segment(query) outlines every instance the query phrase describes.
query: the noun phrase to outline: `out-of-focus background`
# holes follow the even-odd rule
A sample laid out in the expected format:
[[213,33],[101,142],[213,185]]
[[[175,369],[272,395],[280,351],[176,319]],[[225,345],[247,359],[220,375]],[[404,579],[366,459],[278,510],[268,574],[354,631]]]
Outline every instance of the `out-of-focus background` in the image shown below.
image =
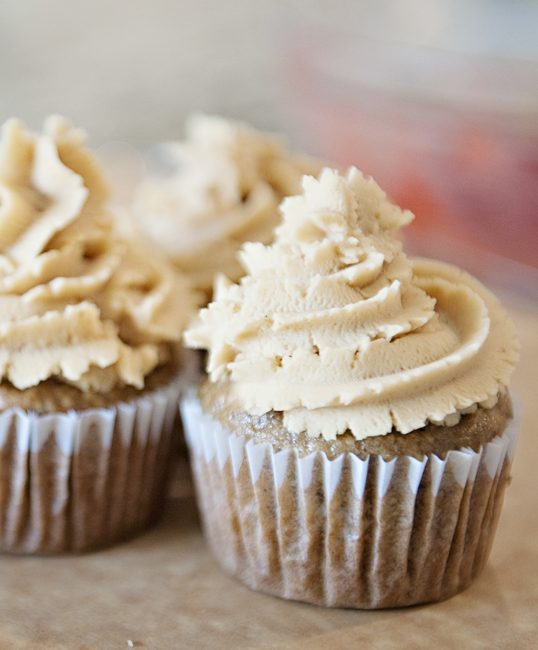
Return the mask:
[[92,145],[106,158],[110,142],[122,143],[127,150],[143,152],[158,142],[182,138],[184,117],[197,110],[249,121],[258,128],[284,133],[294,147],[345,165],[354,164],[374,177],[396,202],[415,211],[417,218],[406,237],[412,252],[437,256],[462,265],[490,283],[538,302],[538,3],[527,0],[305,0],[266,2],[251,0],[2,0],[0,7],[0,121],[19,115],[31,128],[39,128],[44,116],[57,111],[89,131]]
[[279,56],[283,46],[286,5],[258,0],[59,0],[1,0],[0,5],[0,117],[19,116],[36,129],[46,113],[60,112],[89,131],[94,147],[116,139],[144,148],[161,140],[181,137],[185,115],[197,109],[252,121],[261,128],[281,130],[286,127],[279,109],[285,102],[280,96]]

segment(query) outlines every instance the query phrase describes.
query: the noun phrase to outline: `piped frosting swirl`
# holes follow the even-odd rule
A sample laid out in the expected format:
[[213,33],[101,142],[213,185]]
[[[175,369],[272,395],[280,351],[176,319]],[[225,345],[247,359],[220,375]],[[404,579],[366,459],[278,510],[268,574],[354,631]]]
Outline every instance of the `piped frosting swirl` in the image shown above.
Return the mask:
[[145,376],[170,354],[170,343],[180,340],[183,326],[192,314],[194,303],[181,277],[154,252],[138,241],[122,239],[115,230],[115,221],[105,205],[108,189],[94,156],[82,146],[86,137],[83,131],[74,129],[62,118],[54,116],[46,121],[42,135],[28,132],[18,120],[10,120],[3,126],[0,144],[0,377],[22,390],[52,377],[86,390],[106,391],[117,385],[127,384],[142,388]]
[[147,177],[137,190],[133,210],[138,226],[169,255],[170,260],[191,279],[193,286],[210,294],[215,274],[220,271],[235,281],[244,273],[237,259],[237,252],[244,241],[260,241],[267,244],[272,241],[274,230],[280,220],[278,207],[283,197],[300,192],[302,174],[319,172],[322,166],[307,158],[290,154],[280,139],[257,131],[245,124],[197,113],[186,122],[186,141],[166,144],[167,157],[176,171],[168,177]]
[[449,265],[424,260],[413,262],[404,255],[396,230],[412,221],[413,215],[391,204],[375,182],[351,167],[346,177],[326,168],[319,179],[304,177],[304,194],[286,199],[282,204],[283,220],[272,247],[257,243],[245,244],[240,257],[247,273],[237,286],[221,276],[214,300],[185,335],[188,345],[210,349],[208,371],[212,380],[229,382],[232,396],[252,415],[274,410],[284,411],[284,424],[293,431],[331,438],[348,430],[358,439],[397,430],[405,434],[430,422],[440,422],[479,403],[491,403],[507,383],[518,355],[514,328],[495,297],[473,278]]

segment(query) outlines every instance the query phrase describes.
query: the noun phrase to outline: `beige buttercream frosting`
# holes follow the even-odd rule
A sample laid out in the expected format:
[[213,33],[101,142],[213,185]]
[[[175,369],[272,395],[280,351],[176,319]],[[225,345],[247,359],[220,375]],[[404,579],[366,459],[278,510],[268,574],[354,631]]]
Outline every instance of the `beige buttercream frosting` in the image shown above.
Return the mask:
[[414,215],[391,204],[376,183],[351,167],[346,177],[326,168],[319,179],[304,176],[304,194],[283,201],[283,218],[273,245],[246,243],[240,256],[247,273],[238,286],[221,276],[214,300],[185,334],[188,345],[209,349],[208,370],[211,380],[228,382],[232,397],[248,412],[259,415],[271,410],[284,411],[284,423],[290,430],[331,439],[349,429],[357,439],[396,431],[407,433],[430,423],[449,423],[479,403],[491,406],[508,382],[518,353],[514,328],[496,298],[475,279],[454,267],[428,260],[412,261],[405,256],[395,231],[410,222]]
[[183,326],[192,315],[194,302],[179,274],[156,253],[139,241],[128,241],[118,236],[113,218],[105,205],[108,189],[95,158],[83,145],[86,138],[84,131],[74,129],[62,118],[54,116],[46,121],[42,135],[31,133],[16,119],[4,123],[0,145],[0,379],[10,381],[16,388],[24,389],[52,377],[86,390],[107,391],[118,385],[144,386],[144,379],[170,352],[170,342],[180,341]]
[[259,132],[244,124],[217,117],[198,114],[187,120],[185,142],[167,144],[166,151],[176,171],[169,177],[146,178],[138,188],[133,206],[133,213],[141,230],[166,252],[173,263],[190,277],[194,287],[210,294],[215,274],[220,271],[235,282],[244,272],[236,258],[242,242],[249,241],[271,242],[280,218],[278,207],[283,197],[300,193],[302,174],[320,172],[321,166],[308,158],[291,155],[279,138]]

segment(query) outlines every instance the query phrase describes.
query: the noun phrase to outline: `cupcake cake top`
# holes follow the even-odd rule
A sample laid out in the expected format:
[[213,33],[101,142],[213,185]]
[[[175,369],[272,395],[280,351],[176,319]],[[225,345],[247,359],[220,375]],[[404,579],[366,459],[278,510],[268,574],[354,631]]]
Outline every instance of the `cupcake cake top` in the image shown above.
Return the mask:
[[214,300],[185,334],[187,345],[209,349],[208,371],[212,381],[225,381],[231,398],[252,414],[259,415],[272,410],[284,412],[284,425],[294,432],[331,439],[348,430],[358,439],[398,431],[405,434],[430,422],[452,424],[479,403],[492,406],[508,382],[518,355],[514,328],[496,298],[475,279],[454,267],[428,260],[412,261],[405,256],[395,231],[410,222],[414,215],[391,204],[376,183],[352,167],[346,176],[325,168],[319,180],[305,175],[302,195],[285,199],[282,206],[283,219],[272,246],[247,242],[240,255],[247,274],[238,285],[220,276]]
[[106,206],[108,190],[95,157],[83,145],[86,138],[84,131],[74,129],[62,118],[54,116],[46,120],[42,134],[31,133],[16,119],[4,123],[0,144],[0,378],[22,390],[53,377],[83,390],[108,391],[117,386],[128,385],[143,388],[145,376],[169,356],[172,342],[180,341],[182,328],[194,311],[194,302],[178,273],[140,241],[128,241],[117,234],[113,217]]
[[278,206],[283,197],[300,192],[302,174],[317,173],[322,167],[305,157],[291,155],[279,138],[259,132],[242,123],[230,121],[215,116],[195,115],[187,121],[185,142],[166,144],[166,151],[176,171],[167,178],[147,178],[137,190],[133,208],[133,213],[140,229],[165,251],[180,270],[189,275],[194,286],[210,294],[215,273],[221,271],[234,281],[244,273],[235,255],[244,241],[259,241],[271,243],[276,225],[281,221]]

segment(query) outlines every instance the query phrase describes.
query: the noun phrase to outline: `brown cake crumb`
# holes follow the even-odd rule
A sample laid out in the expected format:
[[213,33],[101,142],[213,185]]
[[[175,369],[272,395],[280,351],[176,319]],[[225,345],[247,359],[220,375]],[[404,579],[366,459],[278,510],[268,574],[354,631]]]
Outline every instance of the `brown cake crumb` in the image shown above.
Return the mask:
[[158,367],[146,377],[144,389],[140,390],[132,386],[119,386],[106,393],[100,393],[93,391],[84,392],[76,387],[67,384],[54,378],[50,378],[35,386],[20,390],[15,387],[7,381],[0,382],[0,411],[16,407],[28,412],[32,411],[38,414],[67,412],[71,410],[80,411],[92,408],[108,408],[122,402],[128,402],[154,391],[170,382],[178,373],[180,369],[179,360]]
[[495,406],[491,408],[478,407],[474,413],[463,415],[459,423],[453,426],[440,426],[431,424],[407,434],[402,434],[393,429],[391,433],[381,436],[372,436],[358,441],[349,430],[332,441],[320,437],[314,438],[305,433],[293,433],[283,426],[283,412],[273,410],[261,416],[249,415],[229,400],[225,385],[219,382],[213,383],[206,380],[200,388],[199,395],[203,410],[219,421],[227,429],[258,443],[270,442],[276,452],[289,448],[297,448],[300,458],[318,450],[325,452],[328,458],[332,459],[343,453],[350,452],[363,459],[372,454],[381,455],[386,461],[403,454],[422,460],[425,455],[434,454],[443,459],[450,450],[468,447],[476,451],[495,437],[502,434],[508,421],[513,415],[511,398],[507,390],[501,393]]

